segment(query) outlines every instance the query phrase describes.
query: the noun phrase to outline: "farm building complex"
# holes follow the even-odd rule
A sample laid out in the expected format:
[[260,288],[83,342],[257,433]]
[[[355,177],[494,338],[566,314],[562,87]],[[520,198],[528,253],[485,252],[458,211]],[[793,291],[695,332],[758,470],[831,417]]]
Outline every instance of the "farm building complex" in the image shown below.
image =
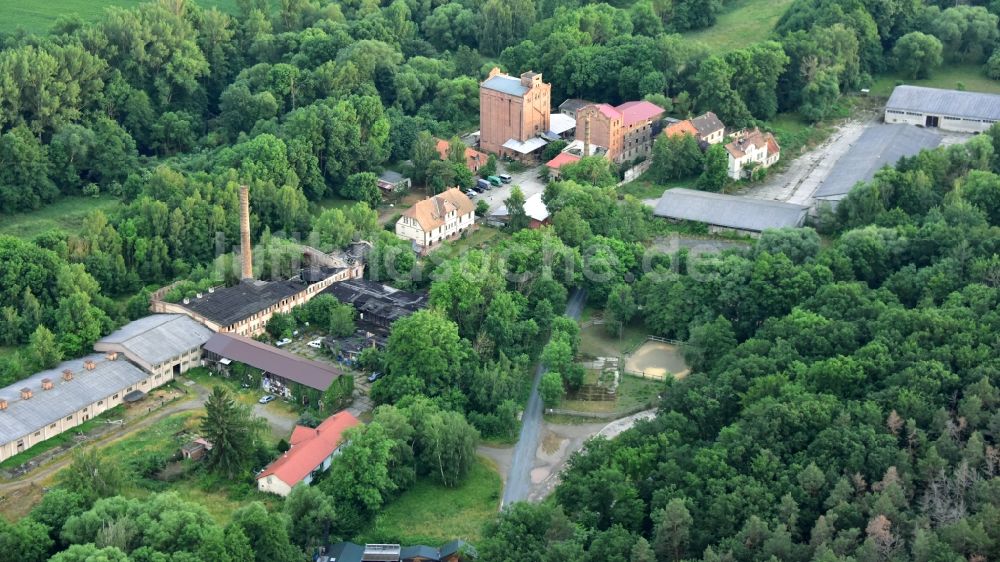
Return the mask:
[[709,225],[709,230],[715,232],[731,230],[756,235],[766,229],[802,226],[809,207],[789,203],[741,197],[681,188],[667,189],[658,202],[654,211],[655,216],[677,221],[684,220],[700,222]]
[[886,123],[908,124],[931,128],[935,127],[948,131],[974,133],[986,131],[993,123],[1000,121],[1000,95],[983,93],[905,85],[895,87],[886,105],[884,119]]

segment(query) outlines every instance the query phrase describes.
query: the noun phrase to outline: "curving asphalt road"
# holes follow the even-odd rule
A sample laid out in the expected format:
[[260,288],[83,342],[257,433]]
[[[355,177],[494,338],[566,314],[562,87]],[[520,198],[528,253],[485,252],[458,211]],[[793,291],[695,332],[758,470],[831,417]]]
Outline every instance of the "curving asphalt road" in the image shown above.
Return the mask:
[[[539,380],[546,370],[540,363],[536,370],[529,399],[522,417],[522,426],[518,442],[515,446],[510,469],[506,480],[501,508],[516,501],[525,501],[528,497],[531,486],[530,473],[533,467],[538,446],[542,419],[542,403],[538,392]],[[569,298],[565,315],[575,319],[580,317],[586,298],[586,292],[578,288]]]

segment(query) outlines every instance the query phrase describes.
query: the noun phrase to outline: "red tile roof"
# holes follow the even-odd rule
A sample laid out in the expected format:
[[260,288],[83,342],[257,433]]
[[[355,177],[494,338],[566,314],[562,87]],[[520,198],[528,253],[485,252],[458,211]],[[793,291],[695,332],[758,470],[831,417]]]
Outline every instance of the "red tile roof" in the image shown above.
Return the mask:
[[274,474],[283,482],[292,486],[302,481],[339,447],[343,439],[343,432],[352,427],[359,425],[360,421],[347,411],[341,411],[326,419],[315,429],[304,426],[296,426],[291,437],[291,448],[279,458],[266,467],[257,478],[258,480]]
[[561,166],[579,161],[580,157],[566,152],[562,152],[545,164],[547,167],[553,170],[558,170]]
[[601,103],[594,106],[596,108],[603,114],[607,117],[611,119],[617,119],[622,117],[621,113],[615,108],[610,105],[605,103]]
[[[468,147],[466,147],[465,152],[466,166],[473,172],[477,171],[479,167],[486,164],[488,159],[488,155]],[[450,143],[446,140],[440,139],[436,139],[436,148],[439,155],[442,160],[447,160]]]
[[690,120],[684,120],[672,123],[665,127],[663,134],[669,137],[677,135],[688,134],[698,137],[698,131]]
[[623,124],[627,126],[642,121],[655,118],[664,113],[664,109],[648,101],[643,100],[639,101],[632,101],[623,103],[615,108],[623,117]]

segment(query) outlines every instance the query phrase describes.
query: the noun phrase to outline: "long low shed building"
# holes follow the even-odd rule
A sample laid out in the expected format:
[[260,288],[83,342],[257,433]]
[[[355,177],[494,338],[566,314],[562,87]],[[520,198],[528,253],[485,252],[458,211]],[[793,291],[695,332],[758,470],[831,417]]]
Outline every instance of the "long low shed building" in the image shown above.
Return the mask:
[[857,183],[863,181],[870,181],[882,167],[896,165],[901,158],[916,155],[922,150],[935,148],[941,143],[942,135],[934,130],[917,128],[901,124],[881,124],[869,127],[844,155],[839,158],[814,195],[814,199],[834,203],[844,198]]
[[672,220],[685,220],[706,223],[713,232],[731,230],[756,235],[767,229],[803,226],[808,207],[801,205],[700,191],[683,188],[667,189],[658,202],[654,212],[655,216]]
[[343,374],[340,370],[330,365],[311,360],[255,340],[234,334],[220,332],[213,335],[204,345],[204,354],[206,360],[224,365],[236,361],[264,371],[265,386],[273,392],[291,396],[289,386],[293,383],[324,392],[336,378]]
[[886,105],[884,119],[886,123],[901,123],[958,132],[975,133],[986,131],[993,123],[1000,121],[1000,95],[974,92],[905,85],[895,87]]
[[171,373],[161,374],[147,373],[115,353],[95,354],[62,363],[53,369],[40,372],[0,390],[0,462],[43,441],[77,426],[118,405],[142,396],[146,392],[173,379]]

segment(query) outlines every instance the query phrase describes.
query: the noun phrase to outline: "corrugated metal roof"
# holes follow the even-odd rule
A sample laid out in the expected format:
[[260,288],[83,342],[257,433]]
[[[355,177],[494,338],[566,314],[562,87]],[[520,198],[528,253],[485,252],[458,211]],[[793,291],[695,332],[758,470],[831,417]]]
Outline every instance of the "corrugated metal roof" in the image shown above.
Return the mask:
[[1000,95],[975,92],[952,90],[905,85],[895,87],[886,105],[886,109],[910,111],[935,115],[979,119],[1000,120]]
[[215,333],[205,345],[204,350],[232,360],[238,361],[281,377],[318,390],[325,391],[333,380],[343,373],[333,366],[308,359],[252,339],[229,333]]
[[[40,372],[0,390],[0,398],[8,400],[8,408],[0,413],[0,444],[26,436],[99,401],[125,391],[150,375],[124,359],[108,361],[103,354],[92,354],[85,357],[64,362],[53,369]],[[29,388],[33,395],[29,400],[21,399],[20,389]],[[66,368],[73,372],[74,378],[69,381],[62,380],[63,372]],[[49,379],[54,387],[50,390],[42,390],[41,383],[43,379]],[[95,370],[86,371],[83,364],[89,360],[95,362]]]
[[182,302],[177,304],[223,326],[228,326],[245,319],[305,289],[307,285],[300,281],[279,281],[245,280],[234,286],[219,288],[210,293],[203,293],[201,298],[192,298],[186,305]]
[[886,166],[894,166],[902,157],[915,155],[922,150],[937,147],[943,137],[933,130],[902,124],[882,124],[869,127],[844,155],[838,160],[814,195],[816,199],[833,200],[841,199],[860,181],[870,181],[877,171]]
[[108,351],[106,344],[119,345],[143,362],[156,365],[201,346],[210,338],[214,332],[184,314],[154,314],[129,323],[96,343],[94,348],[98,351]]
[[576,121],[574,118],[561,113],[552,113],[550,116],[550,131],[558,135],[576,127]]
[[537,137],[533,137],[522,142],[512,138],[507,140],[502,146],[511,150],[513,150],[522,154],[528,154],[546,145],[547,143],[544,139]]
[[789,203],[757,199],[679,188],[666,190],[657,205],[653,215],[665,218],[696,221],[718,226],[756,232],[771,228],[797,227],[802,225],[808,207]]
[[511,95],[521,97],[528,91],[527,87],[523,85],[519,79],[505,75],[498,75],[488,79],[482,83],[482,87]]

